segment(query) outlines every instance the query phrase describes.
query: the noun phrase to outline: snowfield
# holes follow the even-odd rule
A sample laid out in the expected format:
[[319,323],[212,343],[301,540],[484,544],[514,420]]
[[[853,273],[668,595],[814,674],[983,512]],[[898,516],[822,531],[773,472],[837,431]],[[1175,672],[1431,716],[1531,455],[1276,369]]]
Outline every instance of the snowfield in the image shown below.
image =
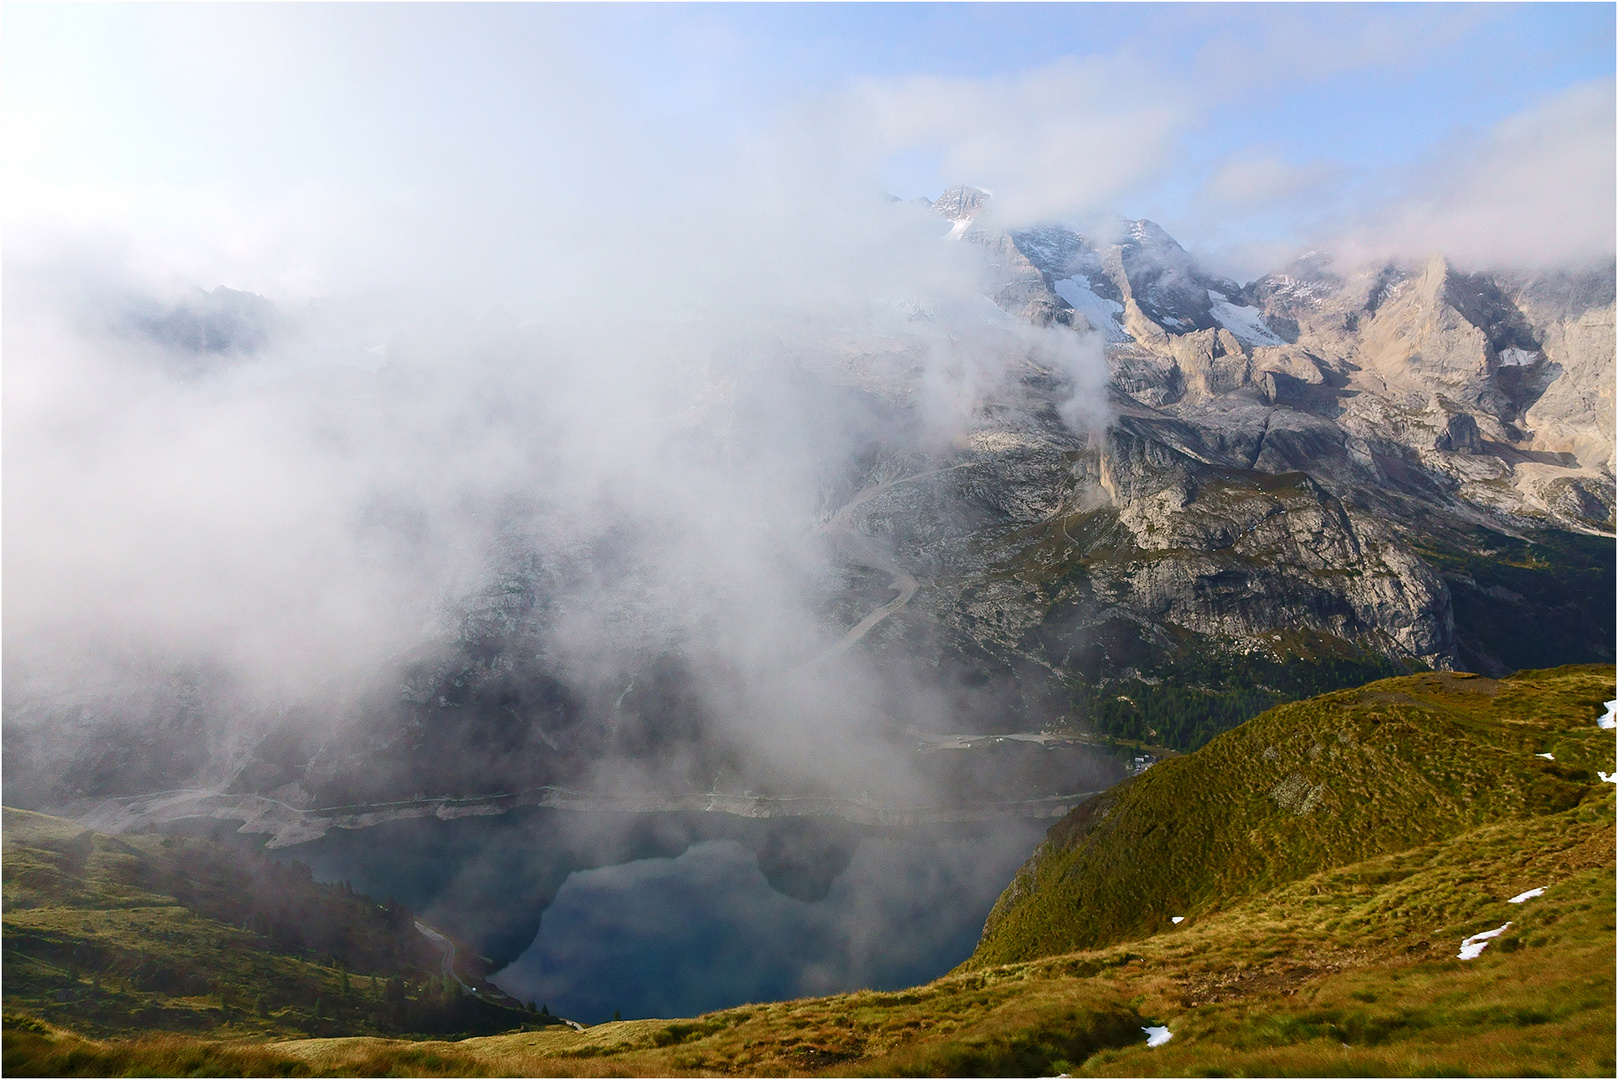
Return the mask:
[[[1250,347],[1261,346],[1276,346],[1285,344],[1284,340],[1275,334],[1264,321],[1258,308],[1249,306],[1238,306],[1222,298],[1213,304],[1211,310],[1215,319],[1235,336],[1241,343]],[[1222,296],[1210,291],[1210,297]]]
[[1053,291],[1086,318],[1092,327],[1103,334],[1108,342],[1122,342],[1130,339],[1122,327],[1119,318],[1124,309],[1123,305],[1100,296],[1092,290],[1088,278],[1081,275],[1056,281],[1053,285]]

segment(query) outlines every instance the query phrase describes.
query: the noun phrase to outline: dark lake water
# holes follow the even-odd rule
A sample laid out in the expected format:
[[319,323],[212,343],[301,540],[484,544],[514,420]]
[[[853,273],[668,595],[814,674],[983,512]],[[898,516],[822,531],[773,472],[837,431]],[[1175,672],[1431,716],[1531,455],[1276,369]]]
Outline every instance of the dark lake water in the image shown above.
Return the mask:
[[546,1004],[552,1012],[588,1023],[610,1020],[615,1010],[627,1018],[688,1016],[721,1007],[862,988],[897,989],[935,978],[970,956],[989,909],[1051,822],[1016,821],[892,830],[865,829],[830,820],[752,820],[720,814],[611,814],[526,810],[496,817],[395,822],[363,830],[335,830],[322,839],[271,854],[307,863],[322,881],[344,880],[380,899],[395,898],[498,961],[494,983],[520,1000]]
[[[970,956],[990,908],[1052,823],[1049,819],[895,828],[860,827],[834,818],[752,819],[720,813],[619,813],[529,808],[491,816],[396,821],[360,830],[334,830],[318,840],[270,853],[279,859],[303,861],[322,881],[344,881],[380,900],[395,900],[493,960],[493,982],[513,996],[583,1023],[625,1017],[685,1017],[721,1007],[863,988],[899,989],[939,976]],[[972,749],[920,752],[913,769],[962,807],[1102,789],[1126,776],[1124,756],[1080,745],[1045,746],[1013,738],[977,740]],[[201,825],[223,839],[251,843],[229,823]]]
[[1024,823],[976,837],[955,839],[864,838],[823,899],[809,902],[775,891],[761,872],[756,857],[735,840],[704,841],[674,859],[652,859],[576,873],[563,885],[529,948],[493,979],[515,997],[548,1003],[553,1011],[588,1022],[609,1019],[617,1009],[626,1017],[685,1016],[747,1002],[772,1001],[860,988],[897,989],[935,978],[971,955],[989,908],[1043,834],[1043,827]]

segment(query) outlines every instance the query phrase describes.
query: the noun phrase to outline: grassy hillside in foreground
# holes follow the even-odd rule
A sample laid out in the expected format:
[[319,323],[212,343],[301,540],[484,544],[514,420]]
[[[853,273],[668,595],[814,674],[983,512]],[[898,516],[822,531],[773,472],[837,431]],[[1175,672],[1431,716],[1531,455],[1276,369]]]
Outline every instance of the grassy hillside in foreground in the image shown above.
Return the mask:
[[[1535,802],[1530,810],[1248,891],[1129,941],[1009,964],[982,963],[899,994],[865,992],[727,1010],[688,1020],[646,1020],[437,1042],[360,1038],[223,1040],[161,1034],[97,1042],[8,1013],[4,1035],[5,1073],[15,1075],[1044,1075],[1067,1071],[1080,1075],[1612,1075],[1615,1068],[1614,820],[1618,799],[1614,785],[1570,780],[1579,796],[1560,810]],[[1612,686],[1612,668],[1527,673],[1499,691],[1535,718],[1567,706],[1567,695]],[[1568,717],[1561,734],[1570,764],[1581,746],[1589,766],[1614,771],[1614,733],[1596,728],[1600,704]],[[1476,960],[1456,959],[1463,938],[1512,923]],[[1147,1048],[1142,1026],[1165,1025],[1174,1037],[1163,1047]],[[1544,894],[1513,906],[1508,898],[1537,887]]]
[[[687,1021],[645,1020],[438,1043],[357,1038],[286,1041],[204,1041],[165,1036],[122,1042],[93,1042],[7,1020],[4,1070],[10,1075],[911,1075],[1338,1075],[1611,1075],[1614,1070],[1614,818],[1618,795],[1610,784],[1574,809],[1481,828],[1435,844],[1315,874],[1137,942],[1022,963],[958,972],[908,992],[851,994],[727,1010]],[[1514,925],[1475,961],[1455,959],[1461,939],[1510,921]],[[1174,1039],[1156,1049],[1145,1046],[1143,1025],[1167,1025]],[[1547,892],[1519,906],[1505,901],[1532,886]]]
[[971,965],[1011,962],[1138,938],[1168,927],[1172,917],[1204,915],[1314,872],[1439,841],[1489,823],[1562,812],[1601,791],[1597,771],[1612,767],[1612,737],[1593,722],[1614,692],[1612,667],[1584,666],[1520,673],[1501,681],[1443,671],[1395,678],[1274,708],[1184,757],[1171,759],[1083,804],[1053,828],[992,910]]
[[529,1019],[525,1015],[444,986],[441,950],[418,932],[408,909],[381,905],[344,887],[314,883],[306,866],[283,866],[263,856],[188,837],[108,836],[44,814],[3,809],[4,1006],[85,1033],[114,1034],[146,1029],[244,1035],[286,1035],[373,1032],[485,1033],[516,1028]]

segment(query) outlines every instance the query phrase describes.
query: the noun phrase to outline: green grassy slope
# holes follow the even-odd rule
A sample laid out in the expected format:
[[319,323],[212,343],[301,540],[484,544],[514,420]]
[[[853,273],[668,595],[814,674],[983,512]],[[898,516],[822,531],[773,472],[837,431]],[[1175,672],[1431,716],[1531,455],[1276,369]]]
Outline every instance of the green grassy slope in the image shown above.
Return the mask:
[[[1118,793],[1105,816],[1093,811],[1052,833],[1095,844],[1106,821],[1192,884],[1220,883],[1176,925],[1150,912],[1139,924],[1112,914],[1113,940],[1003,964],[980,957],[950,975],[905,992],[852,994],[742,1007],[687,1020],[645,1020],[441,1041],[274,1037],[226,1027],[210,1038],[134,1032],[122,1039],[95,1039],[8,1013],[3,1042],[8,1075],[951,1075],[1463,1076],[1612,1075],[1615,1068],[1615,852],[1618,788],[1583,774],[1614,770],[1614,734],[1594,725],[1614,681],[1611,667],[1529,672],[1499,683],[1437,675],[1399,679],[1273,711],[1254,721],[1256,757],[1231,779],[1194,767],[1199,759],[1229,763],[1218,750],[1245,728],[1184,759],[1158,766]],[[1085,872],[1113,885],[1082,895],[1165,888],[1150,866],[1128,869],[1126,859],[1069,860],[1061,874],[1034,880],[1076,893]],[[1456,957],[1463,938],[1511,923],[1475,960]],[[1173,1040],[1149,1049],[1142,1027],[1165,1025]],[[1227,806],[1226,818],[1193,829],[1184,821]],[[1238,797],[1240,778],[1264,786],[1255,800]],[[1156,830],[1136,821],[1146,805],[1161,815]],[[1544,894],[1515,905],[1508,898],[1539,887]],[[1318,816],[1325,807],[1346,820],[1329,825]],[[1380,729],[1397,723],[1399,736],[1383,742]]]
[[147,836],[111,837],[47,815],[5,808],[3,820],[3,941],[5,1006],[86,1033],[119,1033],[143,1029],[251,1034],[321,1034],[358,1031],[489,1032],[517,1027],[524,1015],[444,987],[440,951],[415,930],[411,914],[401,907],[385,907],[344,887],[316,884],[305,869],[192,838]]
[[1182,758],[1174,758],[1084,804],[1055,826],[994,907],[971,965],[1004,963],[1128,940],[1170,927],[1170,917],[1203,915],[1323,869],[1435,842],[1495,821],[1558,813],[1604,793],[1596,771],[1612,768],[1612,737],[1594,724],[1614,689],[1612,667],[1584,666],[1522,673],[1502,681],[1442,672],[1402,677],[1275,708]]
[[[347,1038],[248,1043],[149,1037],[125,1042],[87,1041],[66,1033],[13,1027],[6,1032],[6,1072],[15,1075],[205,1075],[1037,1075],[1376,1076],[1409,1075],[1611,1075],[1614,1070],[1614,818],[1618,795],[1611,785],[1568,811],[1487,825],[1435,843],[1316,873],[1138,941],[1020,963],[963,970],[907,992],[851,994],[727,1010],[687,1021],[645,1020],[440,1042]],[[1476,960],[1455,958],[1464,937],[1511,921],[1513,926]],[[1167,1046],[1148,1048],[1141,1027],[1166,1025],[1174,1036]],[[1515,906],[1507,898],[1530,888],[1546,887],[1545,895]]]

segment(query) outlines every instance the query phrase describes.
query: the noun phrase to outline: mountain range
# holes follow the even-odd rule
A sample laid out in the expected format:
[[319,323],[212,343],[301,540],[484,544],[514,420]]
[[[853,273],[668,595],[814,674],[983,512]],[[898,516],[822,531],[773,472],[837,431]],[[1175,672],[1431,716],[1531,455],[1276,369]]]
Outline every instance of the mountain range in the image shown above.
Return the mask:
[[[843,643],[894,669],[923,671],[942,688],[958,729],[1096,736],[1185,751],[1277,702],[1421,668],[1499,674],[1526,667],[1614,658],[1614,264],[1547,274],[1463,271],[1437,255],[1424,265],[1341,266],[1318,252],[1244,285],[1211,273],[1152,221],[1105,220],[1096,228],[996,229],[988,195],[961,186],[930,204],[952,241],[985,251],[994,303],[1013,319],[1071,330],[1105,352],[1107,420],[1084,431],[1063,419],[1060,374],[1031,357],[955,445],[923,457],[901,440],[868,448],[831,499],[838,578],[822,598],[826,622],[852,627]],[[259,725],[250,742],[221,749],[209,730],[236,706],[205,670],[161,674],[135,692],[70,703],[7,695],[4,774],[15,803],[84,816],[108,799],[190,787],[212,796],[267,796],[298,810],[583,784],[603,756],[683,763],[675,787],[711,791],[738,757],[705,722],[704,705],[677,650],[647,657],[607,712],[543,653],[552,584],[569,571],[550,553],[513,546],[488,583],[461,600],[455,630],[343,695],[345,715],[295,703]],[[267,333],[259,300],[219,290],[171,313],[143,311],[134,328],[225,356],[239,322],[249,349]],[[852,350],[836,391],[902,428],[916,405],[891,357]],[[755,774],[733,782],[767,794],[773,781]]]

